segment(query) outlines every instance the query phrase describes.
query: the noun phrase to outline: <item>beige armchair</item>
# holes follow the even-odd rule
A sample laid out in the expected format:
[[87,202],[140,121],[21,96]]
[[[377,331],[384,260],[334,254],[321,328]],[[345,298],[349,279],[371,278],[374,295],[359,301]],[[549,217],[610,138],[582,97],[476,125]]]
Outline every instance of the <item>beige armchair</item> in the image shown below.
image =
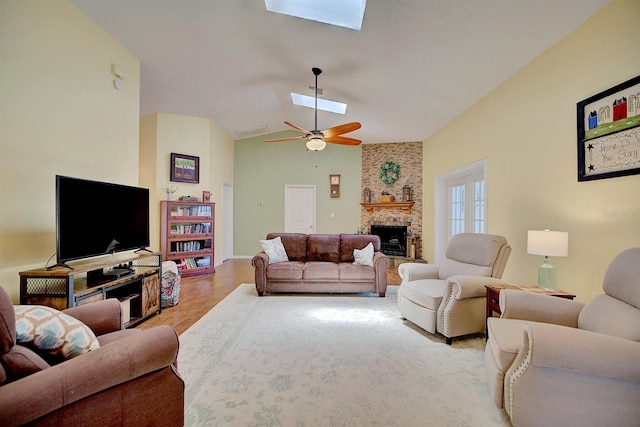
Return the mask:
[[614,259],[607,270],[603,282],[603,293],[586,304],[550,296],[506,289],[500,292],[501,318],[488,318],[488,338],[485,355],[485,365],[490,389],[497,407],[504,407],[514,425],[611,426],[637,426],[640,421],[640,247],[624,251]]
[[402,317],[433,334],[440,333],[445,337],[447,344],[451,344],[454,337],[485,331],[486,323],[486,284],[505,283],[500,280],[504,271],[511,249],[504,237],[489,234],[461,233],[453,237],[447,245],[444,261],[439,265],[412,263],[403,263],[397,268],[402,281],[398,293],[398,307]]

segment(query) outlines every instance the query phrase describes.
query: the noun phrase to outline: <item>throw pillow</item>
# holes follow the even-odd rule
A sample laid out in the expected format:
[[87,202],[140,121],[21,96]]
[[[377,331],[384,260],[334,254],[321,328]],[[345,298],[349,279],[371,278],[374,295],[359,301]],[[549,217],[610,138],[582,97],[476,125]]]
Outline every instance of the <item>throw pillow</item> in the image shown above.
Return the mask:
[[50,307],[35,305],[19,305],[14,307],[16,319],[16,339],[18,343],[24,345],[58,359],[67,359],[75,357],[100,347],[98,340],[92,330],[82,322],[62,312]]
[[289,261],[286,251],[283,245],[280,236],[270,240],[260,240],[260,242],[264,251],[267,255],[269,259],[269,263],[273,263],[284,262]]
[[373,246],[370,241],[366,247],[360,250],[355,248],[353,251],[354,260],[353,264],[362,265],[373,267],[373,260],[374,250]]

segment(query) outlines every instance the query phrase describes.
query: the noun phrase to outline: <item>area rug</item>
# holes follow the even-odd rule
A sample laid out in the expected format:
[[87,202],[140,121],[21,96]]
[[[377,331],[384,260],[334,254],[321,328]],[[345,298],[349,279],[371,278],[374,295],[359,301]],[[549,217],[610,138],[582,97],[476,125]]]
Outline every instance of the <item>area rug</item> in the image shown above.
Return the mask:
[[490,398],[483,365],[484,336],[455,341],[452,346],[401,319],[396,305],[397,287],[389,287],[385,298],[369,295],[271,295],[258,297],[253,284],[243,284],[180,336],[179,371],[185,382],[185,425],[190,426],[446,426],[498,426],[510,425],[502,410],[495,408]]

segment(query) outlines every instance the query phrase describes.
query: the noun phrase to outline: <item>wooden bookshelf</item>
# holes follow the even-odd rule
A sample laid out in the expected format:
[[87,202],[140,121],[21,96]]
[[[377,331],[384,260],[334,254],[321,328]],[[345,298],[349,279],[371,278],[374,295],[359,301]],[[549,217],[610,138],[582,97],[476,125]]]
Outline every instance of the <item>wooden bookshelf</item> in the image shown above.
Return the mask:
[[209,274],[215,272],[214,265],[214,249],[215,203],[180,201],[161,201],[160,245],[165,260],[174,261],[180,269],[182,277],[204,274]]

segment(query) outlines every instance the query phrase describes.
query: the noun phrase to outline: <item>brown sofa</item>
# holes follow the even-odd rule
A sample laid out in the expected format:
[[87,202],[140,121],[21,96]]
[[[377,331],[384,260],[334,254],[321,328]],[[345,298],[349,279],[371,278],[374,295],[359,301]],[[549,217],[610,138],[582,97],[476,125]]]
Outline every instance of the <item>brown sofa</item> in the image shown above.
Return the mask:
[[[385,296],[387,285],[387,271],[390,259],[380,251],[380,239],[378,235],[355,234],[322,234],[270,233],[266,236],[268,240],[280,237],[287,254],[289,261],[270,264],[268,256],[262,251],[253,257],[252,264],[255,269],[255,280],[257,293],[261,296],[265,293],[304,293],[309,292],[332,293],[377,293],[381,297]],[[363,249],[370,241],[374,246],[373,267],[354,264],[353,249]]]
[[176,369],[179,342],[176,332],[170,326],[158,326],[145,331],[123,328],[121,304],[115,299],[101,300],[62,311],[81,321],[94,332],[101,347],[52,366],[29,348],[16,344],[16,322],[14,308],[6,292],[0,287],[0,426],[30,425],[45,426],[119,426],[184,425],[184,384]]

